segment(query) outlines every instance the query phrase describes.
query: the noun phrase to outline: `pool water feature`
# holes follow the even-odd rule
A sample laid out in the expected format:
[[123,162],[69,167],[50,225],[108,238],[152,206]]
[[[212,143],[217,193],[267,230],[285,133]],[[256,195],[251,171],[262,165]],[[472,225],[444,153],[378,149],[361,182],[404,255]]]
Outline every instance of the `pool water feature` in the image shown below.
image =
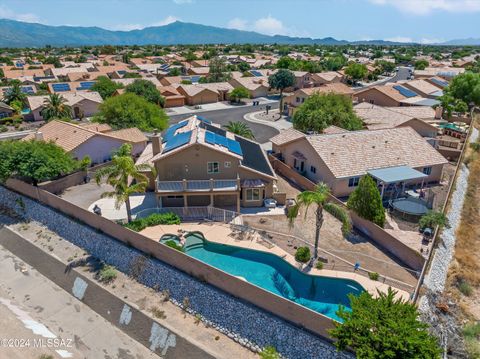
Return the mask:
[[266,290],[324,315],[334,320],[341,321],[336,312],[342,304],[348,311],[350,303],[347,295],[351,293],[358,296],[365,289],[353,280],[305,274],[278,256],[265,252],[211,242],[205,239],[201,233],[193,232],[185,235],[186,241],[184,248],[186,254],[232,275],[238,277]]

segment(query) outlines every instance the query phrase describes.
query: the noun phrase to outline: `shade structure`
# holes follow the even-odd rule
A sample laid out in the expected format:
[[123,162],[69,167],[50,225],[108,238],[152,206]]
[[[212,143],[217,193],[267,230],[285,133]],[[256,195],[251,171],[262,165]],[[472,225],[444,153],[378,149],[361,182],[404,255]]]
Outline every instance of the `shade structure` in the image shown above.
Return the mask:
[[367,173],[379,181],[385,184],[404,182],[411,180],[424,178],[429,176],[408,166],[395,166],[397,167],[382,168],[368,171]]

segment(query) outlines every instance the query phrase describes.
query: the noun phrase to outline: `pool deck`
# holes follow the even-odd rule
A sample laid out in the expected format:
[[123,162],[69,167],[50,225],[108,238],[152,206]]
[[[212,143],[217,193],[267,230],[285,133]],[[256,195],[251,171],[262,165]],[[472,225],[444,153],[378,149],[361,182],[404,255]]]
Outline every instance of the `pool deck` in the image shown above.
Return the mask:
[[[248,238],[241,239],[235,238],[235,233],[231,230],[229,226],[216,223],[190,223],[183,223],[179,225],[160,225],[147,228],[140,232],[147,237],[157,241],[165,234],[177,234],[181,231],[189,232],[192,231],[200,231],[209,241],[229,245],[272,253],[282,258],[306,274],[354,280],[358,283],[366,290],[374,296],[378,295],[377,290],[381,292],[387,292],[389,286],[381,282],[372,280],[354,272],[348,272],[324,269],[320,270],[297,262],[294,257],[280,248],[267,242],[261,238],[259,234],[254,232],[242,232],[242,235]],[[407,300],[411,299],[409,293],[397,288],[393,288],[398,291],[397,296]]]

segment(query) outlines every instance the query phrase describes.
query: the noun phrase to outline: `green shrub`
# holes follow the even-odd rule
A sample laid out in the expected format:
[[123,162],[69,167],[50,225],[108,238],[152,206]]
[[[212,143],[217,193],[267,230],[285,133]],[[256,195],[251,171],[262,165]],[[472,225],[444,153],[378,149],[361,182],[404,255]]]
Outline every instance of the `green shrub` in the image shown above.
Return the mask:
[[473,151],[478,152],[480,152],[480,142],[473,142],[475,143],[471,143],[470,146],[471,147]]
[[263,359],[279,359],[280,357],[279,353],[277,351],[273,346],[266,346],[259,354],[260,358]]
[[467,296],[471,296],[473,292],[473,290],[470,284],[467,282],[463,280],[462,280],[457,283],[457,287],[460,292],[464,295]]
[[109,283],[114,280],[117,276],[117,272],[113,266],[105,265],[100,269],[100,270],[98,274],[98,278],[101,282],[108,283]]
[[173,240],[169,240],[165,242],[165,246],[166,245],[172,248],[182,252],[184,251],[183,247],[179,245]]
[[126,227],[134,231],[138,232],[148,227],[157,225],[174,224],[180,224],[180,220],[179,216],[171,212],[166,213],[160,213],[162,214],[156,213],[152,214],[144,218],[135,219],[129,223],[125,224],[125,228]]
[[311,257],[310,250],[308,247],[299,247],[296,252],[295,255],[295,259],[300,262],[305,263],[309,261]]
[[465,337],[466,349],[470,358],[480,358],[480,323],[469,323],[464,327],[463,331],[464,339]]
[[377,281],[379,277],[379,274],[375,272],[369,272],[368,274],[370,279],[373,280]]
[[8,130],[8,128],[6,126],[2,125],[0,125],[0,133],[5,132],[9,131]]
[[350,218],[347,211],[345,209],[338,205],[333,203],[327,203],[322,207],[329,213],[342,222],[342,232],[344,236],[346,236],[351,233],[352,227],[351,219]]
[[316,264],[316,269],[320,269],[319,270],[323,269],[324,265],[322,261],[318,261]]

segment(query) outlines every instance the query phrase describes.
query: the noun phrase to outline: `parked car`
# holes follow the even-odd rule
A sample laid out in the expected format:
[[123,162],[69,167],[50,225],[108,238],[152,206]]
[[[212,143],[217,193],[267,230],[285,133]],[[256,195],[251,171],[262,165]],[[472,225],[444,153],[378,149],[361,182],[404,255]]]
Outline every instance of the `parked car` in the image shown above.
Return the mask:
[[269,208],[276,208],[277,204],[277,201],[271,198],[268,198],[264,199],[264,207]]

